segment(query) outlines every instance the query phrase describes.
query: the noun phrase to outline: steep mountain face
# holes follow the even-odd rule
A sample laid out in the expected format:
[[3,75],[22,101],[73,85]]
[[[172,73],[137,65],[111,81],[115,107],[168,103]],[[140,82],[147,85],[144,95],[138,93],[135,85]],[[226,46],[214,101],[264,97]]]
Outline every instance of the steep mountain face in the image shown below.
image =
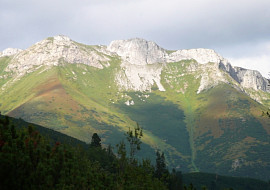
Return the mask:
[[138,122],[144,129],[143,148],[141,156],[153,158],[157,149],[164,151],[169,165],[183,171],[196,171],[213,172],[229,175],[247,176],[264,179],[270,179],[270,122],[268,118],[261,117],[261,111],[270,106],[270,92],[267,86],[267,81],[259,72],[233,66],[213,50],[205,49],[197,49],[170,51],[159,47],[156,43],[137,38],[128,40],[119,40],[111,42],[109,46],[91,46],[78,43],[65,36],[55,36],[37,43],[25,50],[14,50],[10,49],[0,53],[0,109],[3,113],[48,127],[81,140],[88,142],[94,132],[100,134],[105,144],[116,144],[124,137],[123,133]]
[[107,49],[112,52],[121,57],[123,61],[121,65],[122,70],[117,74],[116,78],[117,82],[121,89],[126,90],[134,90],[141,91],[150,90],[153,85],[156,84],[161,92],[165,90],[160,81],[160,76],[162,69],[161,63],[165,63],[166,59],[166,51],[153,42],[149,42],[145,40],[136,38],[137,39],[123,40],[119,40],[111,42]]
[[37,43],[25,51],[21,51],[13,52],[13,54],[16,54],[11,61],[11,62],[5,70],[6,71],[10,71],[14,72],[19,76],[23,75],[27,72],[32,72],[36,70],[42,66],[48,66],[49,68],[52,66],[58,66],[61,62],[74,63],[72,64],[80,63],[94,67],[102,69],[108,60],[106,57],[98,55],[99,50],[95,49],[87,48],[74,42],[66,36],[57,36],[55,37],[46,39],[42,41]]
[[145,65],[149,64],[162,63],[166,62],[166,55],[167,55],[164,49],[163,49],[153,42],[150,42],[142,39],[134,38],[136,39],[124,40],[119,40],[111,42],[107,49],[112,52],[114,52],[120,56],[122,57],[122,59],[130,63],[130,64],[139,65]]

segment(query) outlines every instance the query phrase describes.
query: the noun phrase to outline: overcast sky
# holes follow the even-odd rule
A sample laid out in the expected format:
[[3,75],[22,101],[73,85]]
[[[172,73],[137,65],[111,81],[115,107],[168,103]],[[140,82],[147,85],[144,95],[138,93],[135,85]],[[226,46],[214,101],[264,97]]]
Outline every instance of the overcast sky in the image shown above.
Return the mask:
[[0,51],[10,47],[25,49],[38,41],[48,37],[60,34],[66,35],[76,41],[86,44],[109,44],[112,40],[138,37],[153,41],[164,48],[171,49],[210,48],[216,50],[219,54],[228,59],[232,64],[258,70],[265,76],[270,72],[270,0],[159,0],[45,0],[41,1],[37,0],[0,0]]

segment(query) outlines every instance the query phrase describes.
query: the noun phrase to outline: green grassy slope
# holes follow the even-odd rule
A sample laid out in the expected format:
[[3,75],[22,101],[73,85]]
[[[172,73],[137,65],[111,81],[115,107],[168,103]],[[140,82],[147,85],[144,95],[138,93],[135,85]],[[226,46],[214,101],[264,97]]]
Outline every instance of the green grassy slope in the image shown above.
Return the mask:
[[193,61],[183,61],[178,63],[174,63],[168,66],[162,74],[163,84],[166,88],[166,92],[156,92],[161,96],[172,102],[184,111],[185,115],[185,121],[189,135],[190,147],[192,151],[191,157],[193,171],[210,171],[228,175],[247,176],[269,180],[269,169],[270,165],[269,160],[270,155],[269,149],[270,135],[269,137],[270,122],[268,118],[261,117],[262,110],[265,110],[266,108],[239,91],[227,84],[221,84],[211,89],[198,94],[196,93],[199,85],[200,78],[196,78],[196,71],[190,74],[186,74],[186,68],[192,67]]
[[162,83],[166,90],[166,92],[156,92],[161,96],[165,97],[165,99],[174,103],[181,109],[184,110],[185,117],[186,129],[189,135],[189,141],[191,152],[191,159],[192,171],[199,171],[194,161],[196,157],[196,152],[194,144],[194,139],[195,121],[196,117],[195,110],[199,105],[199,101],[196,100],[197,96],[196,92],[199,86],[199,80],[194,77],[196,73],[187,71],[197,63],[192,60],[188,61],[182,61],[175,63],[170,63],[167,67],[162,73]]
[[270,165],[269,159],[270,155],[269,147],[270,137],[267,129],[270,125],[270,121],[261,117],[261,112],[264,108],[259,104],[228,85],[223,85],[210,90],[200,95],[201,99],[205,98],[206,106],[200,108],[197,112],[199,116],[196,123],[195,144],[197,152],[196,162],[201,171],[205,171],[221,173],[228,175],[236,175],[240,176],[244,174],[249,177],[255,177],[263,179],[269,179],[270,177],[269,173]]
[[49,71],[51,72],[45,72],[39,73],[41,72],[43,68],[41,68],[34,73],[28,74],[26,76],[15,81],[14,80],[4,81],[5,86],[4,90],[0,92],[1,100],[0,98],[1,109],[3,113],[7,113],[9,112],[35,97],[37,92],[35,89],[54,75],[55,75],[55,70],[53,69]]
[[[118,90],[114,80],[115,73],[119,71],[120,59],[111,56],[110,66],[101,70],[82,64],[63,64],[43,72],[43,68],[29,74],[7,87],[6,91],[0,93],[0,110],[6,114],[48,127],[86,142],[90,141],[92,135],[95,131],[100,135],[104,143],[114,145],[124,138],[124,133],[130,127],[136,126],[136,121],[144,128],[143,151],[140,156],[155,158],[155,150],[164,151],[169,166],[185,171],[201,171],[214,172],[228,175],[247,176],[264,179],[270,179],[269,127],[270,121],[260,116],[261,112],[265,107],[259,104],[244,94],[226,84],[219,85],[207,91],[197,94],[197,90],[200,84],[200,80],[197,71],[188,71],[197,64],[192,60],[168,64],[161,75],[162,83],[167,91],[161,92],[154,88],[149,92],[127,92]],[[6,58],[0,60],[2,64],[2,72],[8,60]],[[132,100],[136,104],[128,106],[124,103]],[[6,82],[3,78],[2,85]]]
[[[185,116],[183,111],[176,105],[153,93],[143,94],[139,92],[131,92],[127,94],[132,98],[132,100],[136,103],[130,107],[122,102],[115,106],[119,109],[119,112],[127,115],[133,120],[137,122],[142,126],[144,130],[151,133],[156,143],[153,148],[164,151],[171,166],[171,167],[180,168],[185,171],[191,170],[192,166],[190,165],[191,153],[189,141],[189,135],[186,129]],[[149,98],[141,98],[145,96],[145,95]]]
[[[68,64],[64,66],[54,67],[47,71],[40,73],[41,69],[30,74],[22,78],[18,81],[14,82],[13,86],[4,93],[1,94],[1,109],[3,114],[7,113],[12,116],[19,118],[20,117],[26,120],[49,127],[55,130],[84,141],[89,142],[93,133],[96,132],[104,139],[103,143],[115,145],[124,137],[124,131],[127,131],[129,127],[135,126],[136,122],[125,116],[116,112],[110,108],[113,101],[120,98],[122,94],[118,93],[112,77],[113,75],[113,70],[117,69],[119,62],[112,60],[110,68],[101,70],[80,64],[76,65]],[[144,146],[148,151],[149,156],[155,154],[153,149],[145,142]],[[150,135],[145,134],[145,141],[151,141]]]

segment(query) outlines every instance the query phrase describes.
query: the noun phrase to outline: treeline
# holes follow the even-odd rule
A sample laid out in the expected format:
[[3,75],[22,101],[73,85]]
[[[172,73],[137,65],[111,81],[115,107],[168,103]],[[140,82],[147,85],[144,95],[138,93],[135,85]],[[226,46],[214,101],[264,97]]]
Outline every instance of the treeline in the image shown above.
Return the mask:
[[[94,190],[103,189],[154,189],[182,189],[182,182],[181,175],[177,175],[175,171],[169,172],[166,166],[164,154],[157,152],[157,161],[156,166],[152,166],[150,160],[144,159],[140,161],[135,158],[136,152],[140,150],[142,131],[138,125],[134,130],[130,130],[126,134],[126,142],[122,141],[116,146],[116,153],[113,153],[111,145],[104,149],[101,145],[100,140],[97,134],[93,135],[91,144],[85,148],[81,146],[74,147],[58,142],[52,144],[50,139],[45,138],[31,126],[19,129],[10,122],[8,117],[0,118],[0,189],[28,189],[96,189]],[[129,146],[128,151],[126,146]]]
[[[102,189],[126,190],[148,189],[190,190],[201,189],[217,190],[232,189],[227,187],[232,187],[235,189],[270,189],[267,183],[259,180],[244,178],[239,178],[220,176],[213,174],[198,173],[182,174],[173,170],[170,172],[167,168],[164,153],[157,151],[155,166],[151,165],[150,160],[144,159],[140,160],[136,159],[136,153],[140,150],[141,140],[143,132],[139,125],[134,130],[129,130],[126,134],[126,139],[121,141],[114,149],[110,145],[105,148],[101,146],[101,140],[97,133],[93,134],[91,143],[87,144],[59,133],[54,133],[50,130],[36,126],[39,131],[37,131],[30,125],[25,122],[4,116],[0,116],[0,190],[10,189],[30,189],[91,189],[95,190]],[[21,123],[27,124],[22,128]],[[183,180],[187,185],[183,186]],[[75,146],[70,145],[75,144]]]
[[30,125],[34,127],[42,136],[49,139],[51,143],[60,142],[68,145],[75,146],[79,145],[85,148],[87,147],[87,144],[84,142],[72,137],[59,132],[42,126],[32,123],[27,122],[20,118],[18,119],[11,117],[3,115],[2,116],[0,111],[0,119],[4,119],[5,117],[9,117],[8,118],[12,124],[16,126],[16,128],[20,130],[22,128],[24,128]]

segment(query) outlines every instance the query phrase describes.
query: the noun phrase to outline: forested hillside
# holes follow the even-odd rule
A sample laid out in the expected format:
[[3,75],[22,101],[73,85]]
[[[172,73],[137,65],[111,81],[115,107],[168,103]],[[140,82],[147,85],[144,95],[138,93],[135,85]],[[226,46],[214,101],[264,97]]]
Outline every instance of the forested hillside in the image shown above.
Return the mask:
[[140,149],[141,142],[140,140],[143,135],[142,129],[138,126],[125,134],[126,138],[119,142],[116,147],[109,146],[105,148],[101,146],[101,140],[97,133],[93,133],[91,144],[86,144],[73,138],[51,130],[36,125],[30,124],[20,119],[16,119],[5,116],[0,116],[0,189],[88,189],[168,189],[172,190],[181,189],[240,189],[269,189],[269,184],[263,181],[247,178],[239,178],[219,176],[216,174],[192,173],[182,175],[180,171],[172,170],[170,173],[167,168],[164,153],[157,151],[155,166],[147,159],[138,160],[134,157]]
[[[179,180],[174,173],[170,174],[166,168],[164,155],[158,158],[164,161],[156,168],[152,166],[149,160],[145,160],[139,161],[134,158],[129,156],[124,141],[120,142],[116,150],[116,154],[114,154],[111,147],[103,148],[100,143],[100,139],[96,133],[93,136],[91,144],[87,145],[86,149],[78,143],[76,147],[58,142],[52,144],[53,140],[48,139],[43,136],[31,126],[19,128],[10,122],[9,118],[5,117],[0,119],[0,189],[95,189],[176,189],[182,186],[180,177]],[[139,140],[136,143],[135,131],[130,131],[128,138],[132,141],[130,145],[135,147],[134,154],[140,145]]]

